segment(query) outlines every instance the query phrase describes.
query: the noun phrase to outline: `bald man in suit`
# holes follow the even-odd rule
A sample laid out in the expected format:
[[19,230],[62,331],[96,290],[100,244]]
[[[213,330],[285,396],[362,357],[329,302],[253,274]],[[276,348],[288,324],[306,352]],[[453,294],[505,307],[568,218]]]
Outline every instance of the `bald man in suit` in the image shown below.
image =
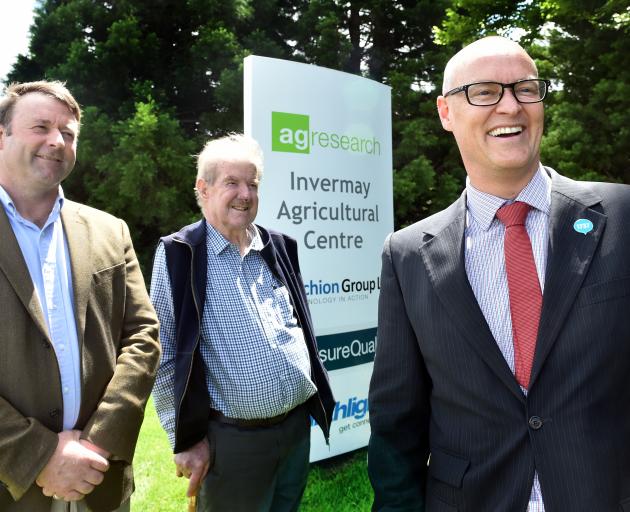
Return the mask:
[[[543,104],[550,82],[539,78],[534,62],[519,45],[499,36],[476,41],[456,54],[446,67],[442,94],[436,102],[442,126],[455,137],[468,176],[465,193],[447,209],[389,236],[384,247],[378,325],[378,343],[369,395],[372,433],[369,445],[368,469],[375,494],[373,511],[502,512],[630,511],[630,189],[629,185],[576,182],[541,164],[539,148],[543,130]],[[515,205],[525,213],[518,224],[527,242],[515,247],[505,233],[514,226],[501,214]],[[524,279],[533,285],[519,304]]]
[[4,512],[129,511],[129,498],[133,490],[132,458],[145,407],[152,386],[159,357],[158,323],[144,284],[126,224],[108,214],[65,199],[60,184],[74,167],[81,111],[76,101],[62,83],[45,81],[11,85],[0,103],[0,234],[3,246],[0,255],[0,508]]

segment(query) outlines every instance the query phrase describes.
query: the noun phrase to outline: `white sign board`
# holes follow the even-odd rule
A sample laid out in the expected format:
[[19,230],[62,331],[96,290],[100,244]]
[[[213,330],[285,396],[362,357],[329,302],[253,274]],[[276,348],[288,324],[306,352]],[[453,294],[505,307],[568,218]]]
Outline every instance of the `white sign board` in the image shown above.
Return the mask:
[[389,87],[361,77],[316,66],[250,55],[245,60],[244,87],[245,132],[261,143],[265,158],[265,169],[260,188],[260,204],[256,223],[290,234],[299,241],[300,264],[316,332],[320,355],[328,371],[337,403],[333,417],[329,448],[318,428],[313,428],[311,460],[318,460],[365,446],[369,437],[368,387],[376,343],[377,304],[380,285],[380,257],[385,236],[393,230],[391,130],[391,92]]

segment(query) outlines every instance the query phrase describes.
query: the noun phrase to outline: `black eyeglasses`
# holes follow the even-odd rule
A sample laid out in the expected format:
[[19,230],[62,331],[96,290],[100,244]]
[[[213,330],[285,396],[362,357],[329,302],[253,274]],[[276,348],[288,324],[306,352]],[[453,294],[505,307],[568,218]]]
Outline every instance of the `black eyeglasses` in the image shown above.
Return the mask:
[[502,98],[506,88],[512,89],[516,100],[521,103],[536,103],[544,100],[550,87],[550,81],[543,79],[527,79],[507,84],[489,81],[473,83],[461,86],[453,89],[445,93],[444,97],[463,92],[465,93],[468,103],[475,106],[491,106],[499,103]]

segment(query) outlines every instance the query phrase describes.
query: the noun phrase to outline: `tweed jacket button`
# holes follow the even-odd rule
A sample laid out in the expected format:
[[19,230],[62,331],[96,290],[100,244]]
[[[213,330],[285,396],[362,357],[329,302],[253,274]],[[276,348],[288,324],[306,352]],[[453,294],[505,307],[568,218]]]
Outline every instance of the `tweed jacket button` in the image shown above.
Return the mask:
[[543,426],[543,422],[541,418],[537,416],[532,416],[531,418],[530,416],[528,423],[530,427],[534,430],[538,430],[539,429]]

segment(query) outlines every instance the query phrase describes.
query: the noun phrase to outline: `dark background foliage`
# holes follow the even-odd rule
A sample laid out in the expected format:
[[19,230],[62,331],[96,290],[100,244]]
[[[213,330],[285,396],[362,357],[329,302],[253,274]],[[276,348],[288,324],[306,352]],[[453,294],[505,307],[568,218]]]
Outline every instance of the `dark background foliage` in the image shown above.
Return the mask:
[[435,99],[441,86],[442,70],[450,55],[479,36],[499,33],[518,38],[537,60],[541,77],[552,78],[554,91],[547,104],[546,127],[542,150],[542,161],[572,178],[630,182],[630,9],[628,0],[556,0],[536,1],[480,0],[356,1],[324,0],[41,0],[37,8],[29,54],[19,58],[6,82],[43,79],[63,79],[85,109],[77,167],[63,188],[69,197],[108,211],[128,221],[142,263],[147,268],[158,238],[199,217],[193,194],[194,156],[208,138],[242,129],[242,59],[251,54],[312,63],[371,78],[392,87],[395,221],[397,229],[445,207],[459,195],[466,175],[451,135],[442,130],[435,109]]

